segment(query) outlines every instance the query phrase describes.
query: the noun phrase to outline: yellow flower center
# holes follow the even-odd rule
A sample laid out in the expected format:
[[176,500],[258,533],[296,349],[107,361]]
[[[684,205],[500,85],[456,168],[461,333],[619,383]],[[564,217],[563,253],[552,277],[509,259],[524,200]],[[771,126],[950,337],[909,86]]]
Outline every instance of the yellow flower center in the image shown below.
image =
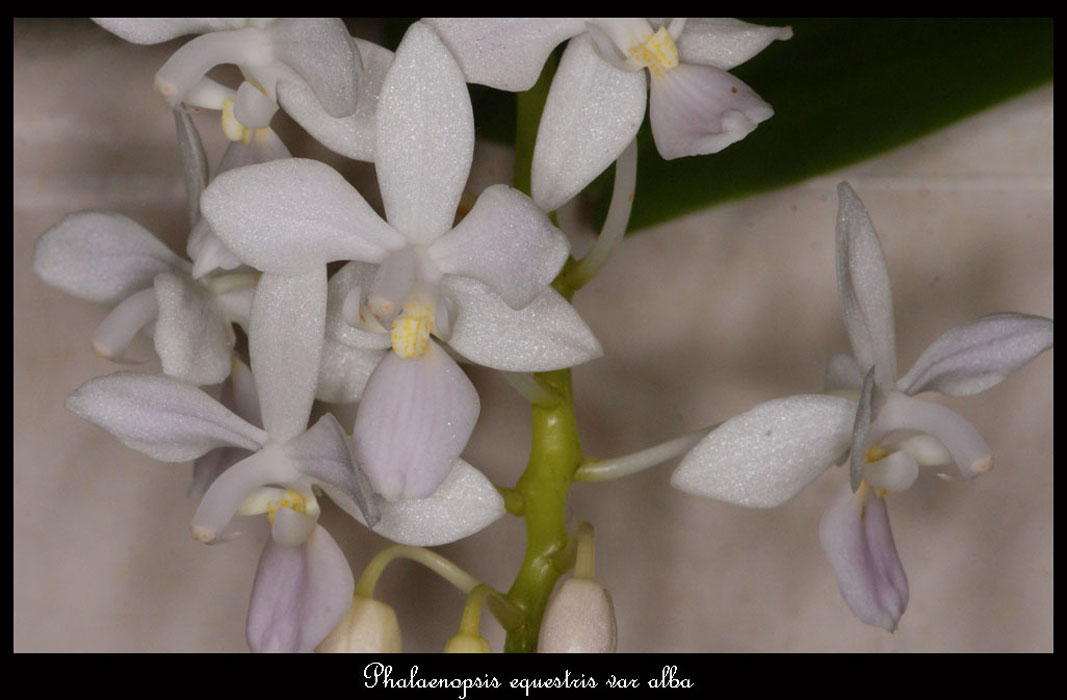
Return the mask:
[[391,334],[392,348],[401,358],[415,358],[420,357],[427,351],[430,342],[429,338],[435,327],[434,321],[435,311],[431,305],[419,300],[409,300],[404,306],[401,315],[393,321]]
[[288,508],[300,514],[306,514],[307,510],[307,503],[304,497],[290,489],[286,489],[286,493],[281,499],[268,501],[267,510],[267,515],[269,522],[273,525],[275,516],[279,508]]
[[629,48],[630,55],[640,65],[648,68],[654,77],[658,77],[666,70],[676,67],[679,62],[677,49],[666,27],[661,27],[657,32],[644,38],[644,42]]

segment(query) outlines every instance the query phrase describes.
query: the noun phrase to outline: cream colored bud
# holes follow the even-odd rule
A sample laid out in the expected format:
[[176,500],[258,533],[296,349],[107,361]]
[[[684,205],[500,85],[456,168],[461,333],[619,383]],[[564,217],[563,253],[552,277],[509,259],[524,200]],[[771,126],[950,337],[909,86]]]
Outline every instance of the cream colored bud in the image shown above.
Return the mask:
[[607,653],[616,651],[617,630],[612,601],[607,591],[593,580],[584,578],[571,578],[560,586],[549,601],[540,630],[538,651],[548,653]]
[[315,650],[321,653],[397,653],[401,651],[401,635],[397,618],[392,607],[380,601],[356,594],[352,606],[341,621]]
[[480,636],[474,636],[460,633],[453,636],[448,642],[444,650],[445,653],[491,653],[492,650],[486,639]]

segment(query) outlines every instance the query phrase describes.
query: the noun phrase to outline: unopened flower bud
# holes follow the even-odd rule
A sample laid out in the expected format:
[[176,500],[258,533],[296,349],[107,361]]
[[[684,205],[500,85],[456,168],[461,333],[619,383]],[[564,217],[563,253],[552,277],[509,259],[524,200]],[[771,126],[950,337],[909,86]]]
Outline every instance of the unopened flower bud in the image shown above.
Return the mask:
[[487,641],[479,635],[472,635],[460,633],[450,638],[444,650],[445,653],[491,653],[492,649]]
[[321,653],[399,653],[401,649],[401,635],[396,615],[392,607],[378,600],[357,594],[354,596],[352,606],[341,621],[315,650]]
[[585,578],[571,578],[563,583],[550,600],[541,625],[538,650],[547,653],[606,653],[615,651],[617,643],[617,630],[612,601],[607,591],[595,581]]

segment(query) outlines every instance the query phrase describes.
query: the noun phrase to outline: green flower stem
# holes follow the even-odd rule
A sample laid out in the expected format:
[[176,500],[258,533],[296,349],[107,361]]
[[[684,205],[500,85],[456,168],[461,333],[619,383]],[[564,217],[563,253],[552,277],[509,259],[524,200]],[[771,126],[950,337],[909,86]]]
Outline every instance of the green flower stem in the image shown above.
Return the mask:
[[560,553],[567,549],[569,540],[565,518],[565,504],[568,491],[578,467],[583,461],[574,413],[570,369],[535,374],[536,379],[556,392],[561,398],[553,407],[531,406],[532,435],[530,456],[526,470],[515,486],[524,499],[527,545],[524,560],[506,597],[524,613],[526,624],[509,632],[505,644],[506,652],[529,652],[535,650],[541,621],[546,605],[558,579],[568,568],[560,564]]

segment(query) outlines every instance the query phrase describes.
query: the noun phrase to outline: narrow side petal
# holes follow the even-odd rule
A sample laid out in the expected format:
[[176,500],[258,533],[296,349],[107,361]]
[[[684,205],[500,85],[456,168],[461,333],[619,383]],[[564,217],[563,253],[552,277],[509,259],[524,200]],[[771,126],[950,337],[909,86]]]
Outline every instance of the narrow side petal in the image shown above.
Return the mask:
[[120,372],[88,381],[68,396],[65,406],[72,412],[112,433],[126,445],[161,461],[182,462],[194,459],[217,447],[232,446],[257,451],[268,439],[267,434],[234,414],[198,388],[172,378],[132,372]]
[[389,250],[404,246],[404,239],[378,216],[357,191],[330,167],[318,161],[290,158],[236,169],[220,174],[202,194],[201,208],[216,234],[241,260],[265,272],[295,274],[334,260],[361,260],[379,263]]
[[428,497],[437,489],[466,445],[479,414],[479,399],[471,382],[448,354],[431,341],[427,352],[419,358],[402,358],[392,352],[388,353],[375,370],[365,388],[353,430],[357,462],[370,479],[376,491],[387,500]]
[[773,116],[774,110],[747,85],[725,71],[709,66],[682,64],[651,78],[649,113],[652,131],[658,152],[666,159],[715,153],[742,139],[754,130],[758,124]]
[[362,63],[358,53],[352,46],[348,32],[343,22],[336,18],[281,18],[272,23],[268,29],[275,59],[290,68],[309,86],[326,112],[333,117],[347,117],[355,112]]
[[417,22],[410,27],[397,50],[393,63],[383,83],[378,106],[375,154],[376,169],[387,220],[412,243],[427,245],[451,228],[469,173],[473,155],[474,135],[473,113],[467,86],[461,70],[448,50],[428,25]]
[[197,128],[187,112],[181,108],[173,110],[176,127],[179,150],[184,175],[190,226],[191,230],[195,226],[200,216],[199,201],[201,193],[207,185],[209,174],[207,159]]
[[895,385],[896,373],[895,337],[892,298],[888,273],[878,236],[867,212],[857,195],[847,183],[843,182],[838,185],[839,207],[836,234],[836,253],[839,297],[841,302],[847,331],[860,372],[865,373],[872,366],[876,366],[876,381],[886,391]]
[[468,82],[486,85],[497,89],[516,92],[528,90],[535,84],[550,53],[561,42],[584,31],[586,21],[581,18],[427,18],[422,20],[433,27],[459,63]]
[[513,310],[483,284],[473,279],[458,277],[447,277],[442,286],[443,293],[455,301],[456,315],[448,345],[472,362],[496,369],[518,372],[548,371],[578,365],[601,356],[602,348],[590,329],[574,308],[553,289],[547,288],[522,310]]
[[308,540],[300,547],[282,547],[268,540],[258,566],[249,608],[246,633],[250,648],[256,652],[312,652],[344,617],[350,605],[355,587],[353,575],[343,552],[325,529],[318,525]]
[[557,209],[576,195],[617,159],[636,134],[643,120],[647,99],[647,80],[644,71],[626,72],[611,66],[598,55],[590,37],[583,35],[575,38],[568,44],[552,83],[539,126],[531,172],[533,200],[547,212]]
[[[438,546],[459,540],[483,529],[505,514],[504,502],[498,491],[481,472],[461,459],[456,459],[445,479],[429,497],[390,501],[377,497],[377,501],[381,512],[381,519],[372,529],[377,533],[397,543],[419,546]],[[357,519],[366,524],[356,513]]]
[[936,391],[953,396],[966,396],[982,392],[1003,381],[1008,374],[1024,365],[1053,344],[1053,320],[1042,317],[1015,313],[1000,313],[986,316],[949,330],[930,345],[906,375],[899,380],[897,387],[906,394],[912,395],[925,391]]
[[155,348],[161,359],[164,373],[195,385],[209,385],[221,383],[230,372],[232,348],[236,338],[224,310],[216,305],[214,296],[208,290],[185,275],[162,273],[154,281],[158,312],[154,337]]
[[428,251],[443,273],[472,277],[485,283],[514,309],[520,309],[528,304],[550,284],[568,257],[570,246],[566,236],[552,224],[545,212],[519,191],[505,185],[493,185],[482,193],[469,213],[455,228],[437,240]]
[[679,57],[682,62],[713,66],[722,70],[729,70],[747,61],[762,51],[775,40],[789,40],[793,34],[791,27],[773,27],[757,25],[730,18],[689,18],[677,42]]
[[771,508],[785,503],[830,466],[849,447],[857,403],[836,397],[820,395],[800,395],[767,402],[727,421],[709,434],[685,456],[671,478],[671,485],[685,492],[748,507]]
[[97,302],[116,303],[137,291],[150,287],[156,274],[174,269],[187,269],[189,264],[182,260],[145,228],[128,217],[113,212],[83,211],[69,214],[58,224],[41,235],[35,246],[34,270],[43,281],[79,298]]
[[321,267],[301,275],[289,277],[270,274],[262,275],[256,289],[252,307],[249,332],[249,354],[262,414],[264,427],[275,441],[286,441],[306,430],[317,385],[324,334],[327,284],[325,267]]
[[847,488],[842,490],[821,518],[819,527],[820,541],[829,560],[842,595],[852,611],[862,622],[894,631],[908,601],[908,588],[906,576],[897,554],[890,527],[887,510],[883,499],[874,496],[868,487],[855,495]]

